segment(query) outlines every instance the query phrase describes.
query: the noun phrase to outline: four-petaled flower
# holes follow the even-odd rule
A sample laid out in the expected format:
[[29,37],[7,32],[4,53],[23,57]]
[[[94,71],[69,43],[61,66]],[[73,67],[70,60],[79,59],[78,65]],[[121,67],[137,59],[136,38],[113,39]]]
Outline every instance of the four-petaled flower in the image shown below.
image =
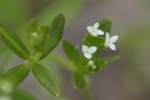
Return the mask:
[[97,47],[95,46],[88,47],[87,45],[83,45],[82,47],[82,51],[85,57],[85,58],[90,59],[91,59],[93,54],[97,51]]
[[[95,65],[93,60],[91,60],[93,55],[97,50],[97,47],[95,46],[88,47],[87,45],[83,45],[82,47],[82,51],[85,58],[89,59],[88,64],[90,66],[94,69],[96,68],[96,65]],[[118,36],[117,35],[110,37],[109,33],[107,31],[106,33],[105,40],[104,45],[107,49],[108,46],[111,50],[116,50],[115,42],[118,40]],[[88,31],[91,35],[97,37],[95,36],[104,35],[105,33],[101,30],[99,29],[99,25],[100,27],[99,23],[96,23],[92,26],[88,26],[87,29]]]
[[87,29],[89,33],[93,36],[104,35],[104,32],[103,31],[99,29],[99,23],[96,23],[92,26],[88,26]]
[[118,36],[117,35],[110,37],[109,33],[106,33],[105,41],[104,46],[107,47],[108,47],[112,50],[116,50],[116,47],[114,43],[118,40]]

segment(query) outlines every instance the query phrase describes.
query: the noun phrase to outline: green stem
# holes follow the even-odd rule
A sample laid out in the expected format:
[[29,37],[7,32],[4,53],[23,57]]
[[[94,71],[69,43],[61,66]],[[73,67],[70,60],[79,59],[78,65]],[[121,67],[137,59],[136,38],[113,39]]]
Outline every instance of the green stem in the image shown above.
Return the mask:
[[77,70],[73,63],[65,58],[66,57],[63,57],[57,54],[53,53],[52,55],[51,53],[48,57],[49,60],[57,64],[62,65],[60,66],[72,72],[76,72]]
[[92,95],[90,87],[87,87],[84,91],[84,96],[85,100],[92,100]]

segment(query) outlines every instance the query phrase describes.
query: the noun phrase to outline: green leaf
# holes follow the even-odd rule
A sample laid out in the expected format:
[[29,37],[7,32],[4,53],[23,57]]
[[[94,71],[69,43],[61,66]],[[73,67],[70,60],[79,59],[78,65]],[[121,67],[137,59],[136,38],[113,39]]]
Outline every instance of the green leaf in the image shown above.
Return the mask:
[[33,19],[29,22],[29,23],[26,28],[26,33],[27,31],[29,38],[30,36],[30,34],[34,32],[38,31],[39,28],[39,24],[37,20]]
[[1,27],[0,28],[0,35],[7,46],[14,52],[19,56],[22,58],[26,59],[30,57],[29,51],[27,49],[17,35],[10,33],[6,31]]
[[64,40],[62,43],[63,48],[65,53],[68,57],[75,65],[79,65],[80,63],[80,54],[78,50],[70,43],[69,42]]
[[84,89],[88,87],[89,83],[89,79],[87,75],[79,73],[74,73],[73,75],[74,83],[76,87],[76,88],[80,89]]
[[12,83],[12,87],[15,88],[17,86],[22,82],[23,82],[29,73],[30,71],[30,67],[29,66],[25,64],[20,64],[22,65],[18,65],[18,66],[13,68],[9,70],[1,76],[1,78],[9,82],[10,82],[11,85]]
[[102,37],[95,37],[89,34],[87,34],[83,39],[83,44],[85,44],[89,46],[93,46],[102,47],[104,45],[105,39]]
[[112,23],[111,21],[107,19],[102,19],[104,20],[100,21],[100,27],[99,28],[105,32],[106,34],[106,32],[110,32],[111,31]]
[[38,64],[34,64],[33,68],[32,66],[32,71],[34,76],[39,83],[44,87],[51,93],[55,96],[59,96],[59,88],[57,79],[56,75],[53,75],[52,71],[49,70],[42,66],[43,65]]
[[13,100],[37,100],[36,97],[35,97],[27,92],[21,89],[18,89],[12,93],[12,96]]
[[62,37],[65,23],[65,19],[63,14],[60,14],[56,16],[53,21],[50,27],[50,36],[46,43],[45,48],[45,49],[42,53],[41,59],[48,55],[59,43]]

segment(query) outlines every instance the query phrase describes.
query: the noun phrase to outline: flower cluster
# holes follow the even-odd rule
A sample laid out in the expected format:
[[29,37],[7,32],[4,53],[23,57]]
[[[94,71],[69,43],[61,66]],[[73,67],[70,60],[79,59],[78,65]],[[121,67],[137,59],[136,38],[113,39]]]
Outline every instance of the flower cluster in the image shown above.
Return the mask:
[[[100,29],[99,28],[100,24],[98,23],[96,23],[92,26],[88,26],[87,29],[91,36],[92,35],[94,37],[100,36],[105,35],[105,40],[104,45],[105,48],[109,47],[110,49],[114,51],[115,49],[116,51],[116,47],[114,43],[118,40],[118,36],[117,35],[110,37],[109,33],[107,32],[106,31],[106,36],[105,33],[105,32]],[[93,66],[91,67],[94,68],[97,66],[95,65],[93,60],[91,60],[93,56],[94,52],[95,54],[98,48],[95,46],[90,46],[90,47],[84,44],[82,46],[82,51],[85,58],[89,60],[88,63],[89,66]]]

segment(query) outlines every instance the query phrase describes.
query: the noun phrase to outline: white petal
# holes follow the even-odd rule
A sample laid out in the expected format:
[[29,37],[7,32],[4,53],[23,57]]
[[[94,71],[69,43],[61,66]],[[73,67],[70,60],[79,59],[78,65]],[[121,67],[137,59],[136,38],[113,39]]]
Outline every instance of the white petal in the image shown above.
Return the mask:
[[110,37],[108,31],[106,34],[106,41],[110,41],[109,40]]
[[99,23],[95,23],[93,27],[97,29],[99,28]]
[[95,53],[97,49],[97,47],[93,46],[91,47],[89,47],[88,52],[91,54]]
[[101,30],[97,30],[96,34],[99,35],[104,35],[104,32]]
[[91,35],[96,37],[97,36],[99,35],[97,33],[93,31],[94,32],[90,33]]
[[84,45],[82,45],[82,52],[84,53],[88,51],[88,46]]
[[85,58],[90,59],[92,58],[92,55],[88,53],[84,53]]
[[93,36],[97,36],[96,32],[95,34],[95,29],[93,27],[89,26],[88,25],[87,29],[89,33]]
[[116,46],[113,44],[109,44],[109,48],[114,51],[116,50]]
[[105,37],[105,41],[104,46],[107,47],[109,46],[109,33],[107,32]]
[[119,36],[115,35],[116,36],[112,36],[110,39],[110,42],[113,43],[115,43],[118,39]]
[[89,26],[88,25],[87,29],[89,33],[93,32],[93,27]]

